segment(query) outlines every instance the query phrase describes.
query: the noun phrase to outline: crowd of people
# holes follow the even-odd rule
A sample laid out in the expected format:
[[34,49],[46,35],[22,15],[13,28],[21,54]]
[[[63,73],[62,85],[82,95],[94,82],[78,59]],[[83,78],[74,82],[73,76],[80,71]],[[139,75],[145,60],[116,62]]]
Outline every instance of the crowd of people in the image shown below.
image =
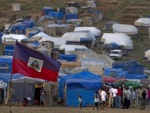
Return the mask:
[[[119,87],[112,87],[107,90],[106,90],[103,88],[98,91],[95,91],[94,98],[94,104],[95,102],[93,109],[94,111],[95,107],[98,111],[100,107],[101,109],[105,109],[106,105],[107,106],[111,108],[124,109],[129,109],[131,107],[136,107],[142,109],[140,110],[144,110],[146,105],[146,104],[150,104],[150,88],[148,88],[146,89],[141,87],[138,89],[126,87],[121,87],[121,86]],[[78,97],[79,103],[79,108],[82,109],[82,102],[85,101],[81,99],[83,98],[79,95]]]

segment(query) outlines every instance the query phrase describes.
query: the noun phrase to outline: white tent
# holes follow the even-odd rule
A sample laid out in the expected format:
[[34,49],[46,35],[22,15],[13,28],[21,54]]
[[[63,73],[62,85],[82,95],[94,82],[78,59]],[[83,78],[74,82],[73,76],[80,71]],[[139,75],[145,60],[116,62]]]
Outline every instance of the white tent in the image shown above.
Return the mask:
[[68,32],[63,35],[62,38],[66,39],[66,41],[69,41],[80,42],[80,39],[83,38],[93,38],[93,40],[96,40],[93,34],[89,31],[82,31],[80,32]]
[[59,49],[61,50],[65,50],[65,54],[68,54],[70,50],[71,51],[75,51],[76,49],[83,50],[87,50],[88,48],[82,45],[61,45]]
[[96,5],[94,1],[87,1],[87,3],[86,1],[87,7],[96,8]]
[[114,43],[114,42],[118,44],[118,45],[122,45],[127,49],[133,49],[133,41],[130,39],[132,38],[127,35],[123,33],[104,33],[101,39],[101,42],[104,42],[104,44]]
[[6,34],[2,36],[2,42],[4,43],[15,42],[17,40],[18,41],[22,41],[20,40],[28,38],[24,35],[16,34]]
[[115,24],[111,27],[113,28],[113,32],[116,33],[124,33],[128,35],[133,35],[138,34],[138,30],[135,26],[131,25],[123,24]]
[[75,7],[68,7],[64,10],[67,12],[75,14],[78,14],[78,9]]
[[66,44],[66,40],[60,37],[53,37],[49,36],[46,34],[42,32],[39,32],[41,33],[37,33],[39,34],[32,36],[36,38],[37,37],[42,37],[40,41],[39,39],[39,42],[47,41],[51,41],[54,42],[55,47],[56,46],[60,46]]
[[88,30],[92,32],[95,37],[96,37],[100,36],[101,32],[100,30],[94,27],[77,27],[73,30],[76,31],[83,31]]
[[145,58],[148,58],[150,55],[150,49],[146,51],[145,54]]
[[135,27],[136,26],[139,26],[150,27],[150,18],[140,18],[134,22]]

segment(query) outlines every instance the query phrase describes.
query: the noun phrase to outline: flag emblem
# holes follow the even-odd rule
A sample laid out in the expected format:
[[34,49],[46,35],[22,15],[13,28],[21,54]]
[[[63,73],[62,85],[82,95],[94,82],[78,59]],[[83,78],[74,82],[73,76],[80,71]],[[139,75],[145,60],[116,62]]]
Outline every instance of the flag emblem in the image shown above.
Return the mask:
[[28,64],[27,63],[28,67],[29,67],[34,69],[39,72],[41,72],[41,71],[43,64],[43,60],[37,59],[38,58],[29,57]]

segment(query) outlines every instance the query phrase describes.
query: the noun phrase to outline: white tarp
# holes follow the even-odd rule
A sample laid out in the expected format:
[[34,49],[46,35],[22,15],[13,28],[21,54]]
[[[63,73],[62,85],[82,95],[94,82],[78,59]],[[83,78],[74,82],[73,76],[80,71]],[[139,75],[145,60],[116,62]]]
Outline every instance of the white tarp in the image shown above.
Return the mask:
[[134,22],[135,27],[136,26],[139,26],[150,27],[150,18],[140,18]]
[[80,50],[84,49],[82,50],[87,50],[88,48],[82,45],[61,45],[59,49],[61,50],[65,50],[65,54],[68,54],[70,50],[71,51],[75,51],[77,49],[82,49]]
[[2,36],[2,42],[5,43],[14,42],[15,40],[20,41],[23,39],[24,39],[28,38],[24,35],[16,34],[6,34]]
[[105,63],[106,62],[99,59],[93,58],[82,58],[80,59],[81,65],[81,66],[85,67],[90,71],[97,74],[102,75],[103,73],[103,68],[109,68],[110,66],[109,65]]
[[77,27],[73,30],[76,31],[83,31],[87,30],[91,31],[91,34],[92,32],[94,36],[100,36],[101,32],[100,30],[94,27]]
[[80,32],[69,32],[65,33],[62,37],[63,38],[67,41],[71,41],[80,42],[80,39],[83,38],[93,38],[93,40],[96,40],[93,34],[89,31],[82,31]]
[[117,43],[118,45],[122,45],[127,49],[133,49],[133,41],[130,39],[132,38],[127,35],[123,33],[104,33],[101,39],[101,42],[104,42],[104,44]]
[[87,1],[87,3],[86,1],[87,7],[96,8],[96,5],[94,1]]
[[146,51],[145,54],[145,58],[149,58],[147,57],[150,56],[150,49]]
[[78,9],[75,7],[68,7],[64,10],[67,12],[75,14],[78,14]]
[[124,33],[128,35],[133,35],[138,34],[138,30],[135,26],[131,25],[123,24],[113,24],[112,29],[113,27],[113,32],[116,33]]
[[62,37],[52,37],[42,32],[39,32],[41,33],[37,33],[39,34],[32,36],[36,38],[37,37],[42,37],[40,41],[39,39],[39,42],[47,41],[51,41],[54,42],[54,45],[58,46],[66,44],[66,40],[61,38]]

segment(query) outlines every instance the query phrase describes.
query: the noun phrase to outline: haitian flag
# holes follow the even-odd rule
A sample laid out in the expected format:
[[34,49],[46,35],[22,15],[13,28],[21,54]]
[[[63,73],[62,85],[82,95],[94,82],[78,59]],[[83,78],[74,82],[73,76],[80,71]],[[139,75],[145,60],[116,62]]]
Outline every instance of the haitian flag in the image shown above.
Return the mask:
[[56,82],[57,80],[58,72],[60,68],[61,63],[39,52],[25,46],[26,45],[21,44],[18,42],[16,42],[15,47],[13,59],[12,66],[12,74],[17,73],[19,73],[25,76],[31,77],[34,78],[38,78],[50,81]]

